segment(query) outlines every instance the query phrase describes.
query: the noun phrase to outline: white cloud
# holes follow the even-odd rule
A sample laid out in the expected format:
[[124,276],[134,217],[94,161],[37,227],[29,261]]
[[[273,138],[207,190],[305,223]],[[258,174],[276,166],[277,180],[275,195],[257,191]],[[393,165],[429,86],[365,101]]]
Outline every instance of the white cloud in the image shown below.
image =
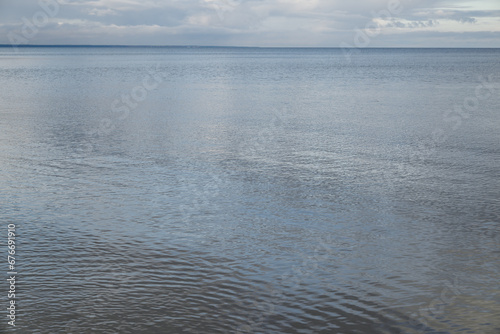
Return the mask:
[[118,15],[118,14],[115,10],[108,8],[92,8],[88,9],[88,15],[103,16],[114,15]]

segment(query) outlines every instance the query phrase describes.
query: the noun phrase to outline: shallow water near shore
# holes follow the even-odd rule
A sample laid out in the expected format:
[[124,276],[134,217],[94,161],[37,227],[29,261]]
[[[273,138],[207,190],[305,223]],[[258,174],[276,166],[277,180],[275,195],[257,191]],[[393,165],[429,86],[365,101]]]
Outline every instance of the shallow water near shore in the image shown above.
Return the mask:
[[[0,214],[6,243],[7,224],[16,225],[16,330],[25,333],[500,333],[500,134],[500,49],[364,49],[348,58],[341,49],[51,47],[47,48],[0,48]],[[0,332],[13,331],[3,317]],[[1,302],[7,307],[7,283]]]

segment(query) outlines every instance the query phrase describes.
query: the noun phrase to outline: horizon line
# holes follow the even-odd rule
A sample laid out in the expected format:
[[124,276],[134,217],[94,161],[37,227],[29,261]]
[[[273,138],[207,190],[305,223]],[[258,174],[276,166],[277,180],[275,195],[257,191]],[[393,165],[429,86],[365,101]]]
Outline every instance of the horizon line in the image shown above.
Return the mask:
[[34,47],[122,47],[124,48],[129,47],[160,48],[248,48],[271,49],[500,49],[500,47],[448,47],[416,46],[391,46],[369,47],[359,47],[321,46],[233,46],[211,45],[152,45],[116,44],[118,45],[110,44],[23,44],[19,45],[5,44],[0,44],[0,47],[25,48]]

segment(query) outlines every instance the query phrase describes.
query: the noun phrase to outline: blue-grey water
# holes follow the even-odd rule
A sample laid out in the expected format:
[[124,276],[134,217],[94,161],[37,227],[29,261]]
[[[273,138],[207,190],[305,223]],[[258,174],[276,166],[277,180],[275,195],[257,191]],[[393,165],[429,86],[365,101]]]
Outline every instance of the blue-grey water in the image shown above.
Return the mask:
[[7,323],[8,283],[0,285],[2,317],[0,332],[47,333],[500,333],[500,49],[365,49],[361,50],[321,49],[44,47],[13,49],[0,47],[0,211],[3,278],[7,278],[7,225],[16,225],[16,328]]

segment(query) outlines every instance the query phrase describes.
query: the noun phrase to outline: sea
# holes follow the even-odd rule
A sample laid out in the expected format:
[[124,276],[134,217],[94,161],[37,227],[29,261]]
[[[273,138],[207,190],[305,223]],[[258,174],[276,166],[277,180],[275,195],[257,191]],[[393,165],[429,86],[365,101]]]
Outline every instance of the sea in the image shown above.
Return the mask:
[[146,47],[5,47],[0,47],[0,239],[3,282],[0,286],[1,333],[240,333],[369,334],[388,333],[500,333],[500,49],[478,49]]

